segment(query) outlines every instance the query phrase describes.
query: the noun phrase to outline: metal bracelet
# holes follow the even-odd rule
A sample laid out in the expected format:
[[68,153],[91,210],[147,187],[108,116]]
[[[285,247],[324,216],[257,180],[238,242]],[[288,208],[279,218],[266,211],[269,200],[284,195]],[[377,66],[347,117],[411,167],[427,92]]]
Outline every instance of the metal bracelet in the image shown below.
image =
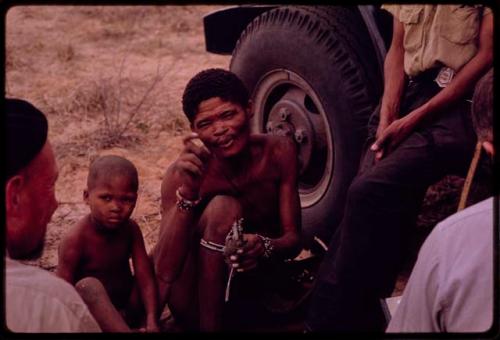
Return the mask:
[[271,257],[274,251],[274,246],[271,239],[267,237],[257,234],[258,237],[262,240],[264,248],[264,252],[263,257],[268,259],[269,258]]
[[196,200],[189,200],[183,197],[180,192],[179,187],[176,191],[176,195],[177,199],[176,201],[176,205],[179,210],[184,212],[188,212],[192,210],[201,202],[201,197]]

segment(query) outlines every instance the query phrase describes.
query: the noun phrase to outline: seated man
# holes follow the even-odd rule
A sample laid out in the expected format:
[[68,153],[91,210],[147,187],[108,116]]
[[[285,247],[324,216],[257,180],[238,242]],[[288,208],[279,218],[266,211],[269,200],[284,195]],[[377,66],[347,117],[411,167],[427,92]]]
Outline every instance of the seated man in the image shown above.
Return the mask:
[[[146,331],[158,331],[157,320],[157,290],[152,265],[147,255],[139,226],[130,217],[136,204],[138,185],[138,174],[136,168],[130,161],[118,156],[103,156],[94,161],[90,167],[84,198],[90,209],[90,213],[77,223],[62,240],[59,250],[59,260],[57,275],[76,286],[79,292],[102,329],[109,332],[130,332],[129,326],[139,327],[144,308],[146,315]],[[134,269],[134,275],[132,274],[129,262],[131,257]]]
[[56,163],[51,144],[47,138],[48,123],[44,114],[28,102],[18,99],[6,98],[4,109],[6,140],[6,160],[4,164],[5,212],[5,233],[6,247],[5,270],[5,310],[5,325],[11,332],[38,333],[100,332],[100,328],[79,295],[71,285],[49,272],[39,268],[23,264],[17,260],[35,259],[39,257],[44,247],[44,241],[48,223],[57,207],[55,195],[55,184],[58,174]]
[[[159,240],[153,252],[161,305],[167,301],[177,322],[185,328],[206,331],[214,331],[222,328],[225,293],[229,270],[223,254],[226,237],[234,224],[242,220],[243,233],[241,247],[232,248],[235,252],[226,252],[226,261],[231,264],[237,280],[248,281],[259,277],[258,270],[275,261],[294,257],[299,251],[300,206],[297,185],[297,158],[294,143],[287,138],[266,135],[250,134],[249,120],[251,113],[248,92],[239,78],[231,72],[220,69],[210,69],[201,72],[189,81],[183,95],[183,109],[190,122],[193,133],[184,139],[184,148],[178,158],[168,169],[162,182],[161,195],[162,218]],[[229,296],[232,301],[237,290],[231,290]]]
[[[493,264],[494,206],[498,201],[491,197],[451,216],[436,226],[423,244],[400,303],[388,327],[387,332],[487,332],[493,325],[494,281]],[[493,70],[490,70],[478,83],[473,97],[472,120],[480,144],[492,160],[494,153],[493,142]]]

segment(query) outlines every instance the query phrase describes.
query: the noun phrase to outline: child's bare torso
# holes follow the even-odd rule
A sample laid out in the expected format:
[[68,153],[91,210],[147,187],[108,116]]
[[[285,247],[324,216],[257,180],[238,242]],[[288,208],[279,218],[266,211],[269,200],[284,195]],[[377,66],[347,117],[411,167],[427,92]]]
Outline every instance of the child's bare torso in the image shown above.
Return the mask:
[[81,226],[82,245],[82,256],[75,275],[77,282],[80,278],[91,276],[99,279],[106,289],[113,303],[119,307],[125,304],[129,299],[133,283],[133,276],[130,267],[129,260],[131,256],[132,235],[129,221],[118,229],[111,232],[107,230],[106,231],[98,230],[87,217],[85,225]]

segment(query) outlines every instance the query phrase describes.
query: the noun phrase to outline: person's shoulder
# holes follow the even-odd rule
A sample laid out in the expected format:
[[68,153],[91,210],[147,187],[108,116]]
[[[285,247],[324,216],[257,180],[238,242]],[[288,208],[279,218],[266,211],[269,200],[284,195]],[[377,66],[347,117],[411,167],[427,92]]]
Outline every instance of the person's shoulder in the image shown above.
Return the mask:
[[13,289],[27,290],[39,295],[44,295],[51,298],[62,300],[79,300],[79,295],[71,284],[58,277],[53,273],[43,269],[29,265],[25,265],[17,261],[11,260],[10,259],[6,261],[7,265],[6,272],[6,286],[8,290]]
[[289,137],[272,135],[268,134],[254,134],[251,139],[251,143],[255,145],[260,145],[264,147],[267,151],[271,152],[287,150],[294,150],[296,147],[294,141]]
[[16,272],[6,271],[6,278],[5,282],[7,313],[6,319],[10,326],[20,332],[66,332],[99,331],[99,327],[90,314],[87,307],[74,287],[69,283],[50,272],[39,268],[22,264],[17,261],[7,260],[8,268],[15,267]]
[[491,236],[491,232],[493,229],[493,210],[494,198],[489,198],[450,216],[437,224],[427,238],[425,242],[439,244],[442,249],[449,247],[455,248],[459,244],[475,242],[481,243],[487,241]]
[[478,223],[470,223],[480,218],[484,218],[493,220],[493,216],[494,198],[490,197],[491,198],[486,199],[450,216],[438,224],[435,229],[436,229],[440,232],[447,232],[451,230],[454,232],[457,227],[470,228],[477,228],[479,227]]
[[95,232],[93,225],[90,218],[90,214],[89,213],[72,225],[69,229],[65,235],[63,236],[63,240],[68,241],[81,243],[84,240],[86,236]]

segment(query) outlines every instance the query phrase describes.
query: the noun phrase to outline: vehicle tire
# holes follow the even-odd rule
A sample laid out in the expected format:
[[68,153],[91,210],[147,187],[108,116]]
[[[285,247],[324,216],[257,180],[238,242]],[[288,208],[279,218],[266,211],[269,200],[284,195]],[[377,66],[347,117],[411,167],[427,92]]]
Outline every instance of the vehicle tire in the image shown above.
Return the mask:
[[347,190],[358,168],[362,148],[366,135],[366,123],[380,97],[382,88],[382,78],[374,51],[367,31],[356,7],[318,6],[291,6],[277,8],[262,14],[251,22],[242,34],[233,52],[230,69],[240,77],[252,95],[254,114],[252,125],[254,132],[265,132],[294,137],[299,147],[300,177],[299,189],[302,209],[302,229],[307,248],[311,248],[315,235],[326,245],[342,218]]

